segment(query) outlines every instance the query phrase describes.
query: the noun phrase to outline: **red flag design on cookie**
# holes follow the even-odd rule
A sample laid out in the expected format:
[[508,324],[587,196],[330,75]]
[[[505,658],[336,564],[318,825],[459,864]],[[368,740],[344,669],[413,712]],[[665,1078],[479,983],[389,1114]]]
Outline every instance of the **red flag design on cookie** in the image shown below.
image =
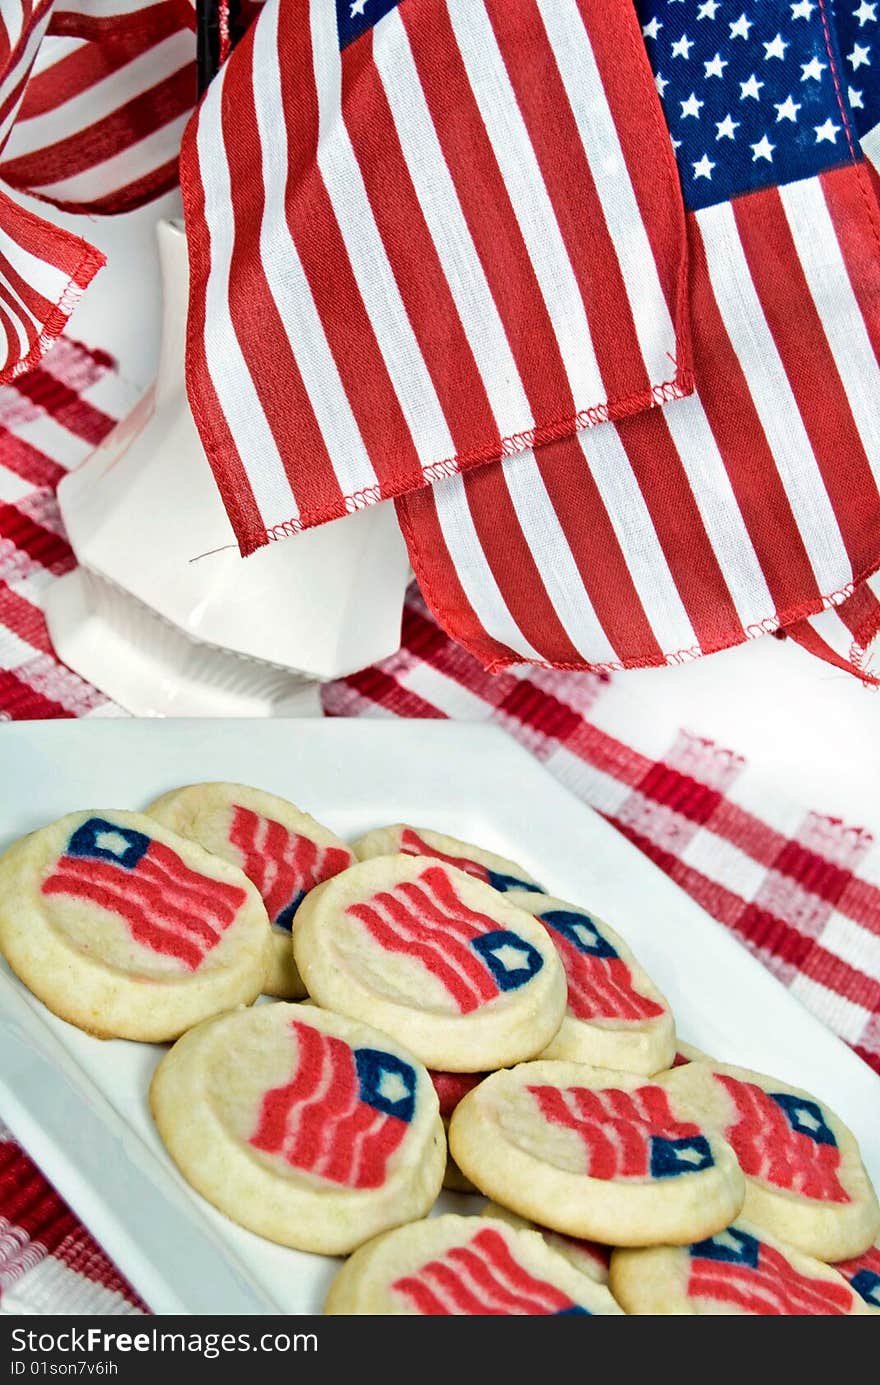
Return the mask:
[[636,990],[630,969],[590,916],[574,910],[549,910],[537,916],[546,928],[563,963],[568,984],[568,1009],[576,1019],[587,1021],[603,1018],[612,1018],[633,1021],[647,1020],[663,1014],[663,1007]]
[[837,1263],[835,1267],[849,1282],[857,1293],[872,1307],[880,1309],[880,1245],[875,1245],[859,1256],[844,1262]]
[[746,1313],[758,1315],[840,1315],[850,1313],[854,1296],[846,1286],[829,1280],[808,1277],[798,1272],[782,1252],[734,1226],[705,1241],[692,1245],[689,1249],[691,1263],[688,1284],[688,1295],[742,1308]]
[[502,892],[513,889],[524,889],[542,893],[538,887],[527,880],[515,876],[494,871],[484,864],[465,856],[447,854],[431,846],[413,829],[407,827],[402,830],[400,841],[400,850],[402,854],[417,856],[427,856],[441,861],[462,871]]
[[241,887],[211,878],[188,868],[174,850],[142,833],[101,818],[90,818],[73,832],[64,855],[58,860],[42,884],[43,895],[64,896],[96,905],[122,918],[134,942],[150,951],[178,959],[188,970],[195,970],[221,939],[247,897]]
[[670,1108],[667,1093],[658,1086],[644,1086],[630,1092],[614,1089],[597,1090],[574,1087],[563,1089],[548,1085],[528,1087],[548,1124],[566,1127],[578,1136],[583,1146],[586,1176],[599,1179],[640,1179],[672,1177],[709,1168],[714,1162],[709,1144],[696,1124],[676,1120]]
[[259,890],[271,922],[289,930],[296,911],[306,894],[317,885],[346,869],[355,861],[352,852],[340,847],[323,847],[307,836],[291,832],[280,823],[260,815],[240,805],[234,805],[229,840],[242,854],[242,870]]
[[454,1246],[442,1256],[426,1264],[417,1272],[395,1281],[392,1287],[412,1304],[420,1315],[472,1315],[481,1316],[586,1314],[588,1310],[577,1304],[556,1287],[531,1275],[512,1255],[503,1236],[493,1229],[483,1229],[466,1246]]
[[499,929],[495,920],[469,908],[460,900],[446,871],[440,866],[427,868],[415,882],[402,882],[366,901],[350,905],[347,912],[360,920],[376,943],[387,952],[405,954],[421,963],[442,984],[463,1015],[492,1000],[502,992],[525,985],[543,967],[543,958],[534,946],[509,929]]
[[786,1093],[768,1093],[756,1085],[716,1072],[713,1076],[726,1090],[736,1109],[737,1117],[727,1128],[725,1136],[731,1145],[744,1172],[749,1176],[809,1198],[840,1203],[851,1200],[838,1178],[840,1155],[836,1140],[819,1104],[809,1098]]
[[353,1049],[343,1041],[295,1019],[291,1026],[297,1037],[297,1063],[290,1082],[265,1092],[250,1144],[258,1150],[283,1157],[292,1166],[337,1184],[358,1189],[378,1188],[386,1181],[388,1161],[403,1141],[415,1110],[416,1072],[410,1065],[391,1053],[365,1047]]

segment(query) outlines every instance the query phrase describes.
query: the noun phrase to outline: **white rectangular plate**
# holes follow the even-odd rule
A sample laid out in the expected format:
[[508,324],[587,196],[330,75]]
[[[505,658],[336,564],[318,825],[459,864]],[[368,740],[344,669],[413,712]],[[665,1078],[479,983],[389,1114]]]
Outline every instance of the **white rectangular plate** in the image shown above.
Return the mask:
[[[155,796],[185,782],[222,779],[250,783],[289,797],[346,838],[386,822],[409,821],[473,840],[517,860],[557,895],[587,906],[622,932],[670,1000],[683,1038],[714,1055],[806,1087],[830,1103],[857,1134],[871,1177],[880,1185],[880,1087],[873,1072],[821,1025],[739,944],[600,817],[588,810],[500,730],[479,725],[426,721],[119,721],[15,723],[0,730],[0,846],[76,808],[142,808]],[[337,1262],[272,1245],[231,1223],[188,1189],[170,1161],[149,1118],[146,1093],[161,1047],[91,1038],[49,1014],[4,967],[0,975],[0,1114],[155,1312],[203,1314],[318,1313]]]

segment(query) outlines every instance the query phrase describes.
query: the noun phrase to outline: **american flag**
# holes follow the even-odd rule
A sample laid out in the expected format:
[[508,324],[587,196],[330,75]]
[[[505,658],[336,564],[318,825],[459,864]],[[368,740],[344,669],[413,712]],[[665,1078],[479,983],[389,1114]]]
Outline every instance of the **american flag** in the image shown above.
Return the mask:
[[179,961],[188,970],[195,971],[234,921],[247,896],[241,887],[207,877],[189,868],[172,849],[138,831],[95,816],[75,829],[63,854],[52,867],[42,886],[43,895],[65,897],[95,905],[119,917],[138,946]]
[[136,207],[175,186],[179,140],[195,101],[195,47],[193,9],[186,0],[0,0],[0,382],[33,368],[64,327],[81,294],[103,264],[103,255],[79,236],[35,214],[22,197],[26,192],[75,212],[120,212]]
[[872,1307],[880,1309],[880,1244],[870,1247],[863,1255],[847,1261],[836,1264],[835,1268],[848,1280],[854,1290]]
[[710,1167],[714,1162],[709,1144],[697,1125],[676,1120],[670,1108],[667,1092],[655,1085],[644,1086],[629,1092],[616,1089],[562,1088],[546,1085],[528,1086],[544,1121],[571,1130],[582,1143],[585,1176],[600,1179],[656,1179],[681,1175]]
[[417,1079],[415,1069],[395,1055],[367,1047],[353,1048],[343,1040],[323,1032],[297,1019],[290,1025],[297,1038],[296,1067],[290,1082],[265,1092],[250,1144],[264,1153],[279,1155],[290,1165],[333,1183],[356,1189],[380,1188],[386,1180],[388,1162],[404,1139],[415,1110]]
[[532,1275],[513,1255],[504,1237],[496,1229],[479,1230],[466,1244],[453,1247],[418,1270],[395,1281],[391,1287],[409,1302],[419,1315],[473,1315],[480,1316],[589,1314],[589,1310],[578,1304],[555,1286]]
[[440,866],[427,868],[416,882],[402,882],[365,900],[348,905],[347,913],[361,922],[372,939],[383,951],[407,955],[420,963],[440,981],[461,1013],[468,1014],[505,992],[526,985],[543,967],[543,957],[533,945],[512,930],[499,928],[495,920],[462,904],[446,871]]
[[540,887],[528,880],[493,870],[479,862],[467,857],[446,854],[430,845],[413,829],[405,827],[401,833],[399,850],[403,854],[418,856],[427,856],[441,860],[502,892],[510,890],[528,890],[534,892],[541,892]]
[[800,1273],[783,1252],[735,1226],[731,1226],[714,1237],[689,1247],[689,1273],[687,1290],[690,1297],[727,1305],[755,1315],[847,1315],[852,1310],[853,1295],[846,1285],[830,1278],[809,1277]]
[[241,854],[241,868],[260,892],[270,919],[278,928],[291,929],[295,913],[306,894],[316,885],[348,868],[354,861],[353,853],[342,847],[322,847],[310,837],[290,831],[280,823],[237,804],[232,809],[229,841]]
[[827,1202],[845,1203],[851,1200],[839,1180],[840,1152],[833,1133],[818,1103],[808,1098],[785,1093],[770,1093],[751,1083],[718,1073],[713,1076],[726,1090],[735,1107],[736,1117],[728,1126],[724,1136],[732,1147],[745,1174],[805,1197]]
[[563,964],[568,984],[568,1010],[576,1019],[588,1021],[600,1018],[611,1018],[636,1022],[653,1018],[663,1013],[663,1007],[636,990],[630,969],[590,916],[578,911],[552,909],[536,915],[546,927]]
[[841,42],[827,0],[640,0],[637,14],[630,0],[436,0],[323,4],[270,4],[211,89],[183,144],[182,174],[193,261],[188,370],[192,406],[243,550],[394,494],[415,573],[433,611],[457,640],[493,671],[523,661],[601,670],[679,662],[787,626],[826,657],[833,643],[803,622],[829,607],[846,605],[880,561],[880,301],[875,293],[879,215],[852,118],[866,64]]

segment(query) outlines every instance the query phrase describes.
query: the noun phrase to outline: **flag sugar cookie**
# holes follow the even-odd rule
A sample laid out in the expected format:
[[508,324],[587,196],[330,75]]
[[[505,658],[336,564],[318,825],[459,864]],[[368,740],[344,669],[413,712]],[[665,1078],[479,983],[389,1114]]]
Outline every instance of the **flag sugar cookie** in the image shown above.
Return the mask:
[[692,1104],[702,1118],[720,1130],[733,1149],[746,1177],[745,1216],[785,1242],[830,1264],[860,1254],[870,1246],[880,1231],[880,1209],[877,1197],[864,1168],[854,1136],[832,1110],[809,1093],[762,1074],[722,1064],[694,1062],[673,1070],[668,1076],[669,1087]]
[[145,812],[165,825],[239,867],[258,889],[272,924],[272,962],[264,987],[267,994],[295,1000],[306,994],[293,959],[291,932],[295,913],[308,891],[352,865],[355,858],[351,849],[331,831],[291,803],[275,795],[238,784],[218,782],[186,785],[155,800]]
[[581,1273],[599,1284],[608,1284],[609,1278],[610,1247],[595,1242],[567,1236],[536,1224],[522,1217],[499,1204],[489,1201],[482,1210],[481,1215],[488,1218],[499,1220],[515,1228],[536,1231],[540,1234],[547,1245],[566,1259]]
[[513,1316],[518,1315],[616,1315],[622,1312],[607,1288],[577,1271],[565,1258],[549,1248],[537,1233],[494,1221],[449,1214],[408,1225],[378,1238],[357,1250],[341,1269],[331,1287],[324,1310],[329,1315]]
[[579,907],[555,898],[511,892],[509,900],[532,913],[545,928],[565,968],[569,1000],[561,1028],[541,1057],[651,1075],[672,1066],[675,1054],[675,1024],[668,1003],[635,959],[621,938],[606,924]]
[[688,1103],[663,1085],[667,1078],[652,1080],[577,1064],[541,1060],[492,1074],[460,1101],[449,1124],[450,1151],[465,1175],[491,1199],[544,1227],[569,1235],[613,1245],[681,1244],[713,1234],[729,1224],[743,1208],[744,1180],[732,1150],[718,1134],[698,1120]]
[[880,1240],[859,1256],[837,1263],[834,1267],[846,1280],[873,1312],[880,1312]]
[[169,1040],[209,1016],[252,1001],[260,994],[270,961],[270,926],[259,892],[238,869],[148,817],[116,810],[75,812],[34,833],[11,848],[0,861],[0,948],[15,973],[56,1015],[97,1036],[152,1041]]
[[871,1311],[837,1270],[782,1243],[742,1218],[713,1236],[685,1246],[614,1250],[611,1259],[610,1281],[612,1292],[627,1313],[638,1315],[860,1315]]
[[515,862],[477,846],[428,829],[414,828],[404,824],[396,824],[368,832],[354,843],[353,850],[359,860],[367,860],[377,856],[399,854],[431,857],[456,868],[503,893],[512,890],[543,893],[543,888]]
[[344,1254],[382,1231],[427,1214],[439,1192],[446,1160],[446,1145],[435,1092],[425,1068],[391,1039],[360,1023],[316,1008],[279,1002],[229,1014],[195,1028],[181,1038],[159,1064],[150,1088],[150,1105],[160,1135],[184,1177],[206,1199],[235,1222],[279,1244],[326,1254]]
[[494,889],[439,861],[401,855],[370,858],[315,889],[301,905],[294,934],[294,951],[299,973],[316,1003],[375,1025],[409,1047],[428,1067],[455,1072],[481,1072],[517,1062],[541,1051],[557,1032],[567,1003],[564,970],[544,928]]

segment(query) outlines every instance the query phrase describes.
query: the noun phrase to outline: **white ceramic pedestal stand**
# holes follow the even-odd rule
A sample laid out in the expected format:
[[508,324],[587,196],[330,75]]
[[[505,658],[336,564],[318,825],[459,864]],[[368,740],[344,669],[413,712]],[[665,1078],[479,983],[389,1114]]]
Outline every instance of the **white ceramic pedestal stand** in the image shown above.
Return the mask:
[[391,504],[374,506],[312,531],[270,544],[243,561],[192,420],[183,382],[188,265],[182,224],[162,221],[158,229],[164,300],[162,348],[156,385],[84,463],[62,481],[57,496],[79,568],[53,584],[45,611],[54,645],[63,661],[135,715],[214,716],[319,716],[319,683],[374,663],[398,648],[403,597],[409,571],[405,547]]

